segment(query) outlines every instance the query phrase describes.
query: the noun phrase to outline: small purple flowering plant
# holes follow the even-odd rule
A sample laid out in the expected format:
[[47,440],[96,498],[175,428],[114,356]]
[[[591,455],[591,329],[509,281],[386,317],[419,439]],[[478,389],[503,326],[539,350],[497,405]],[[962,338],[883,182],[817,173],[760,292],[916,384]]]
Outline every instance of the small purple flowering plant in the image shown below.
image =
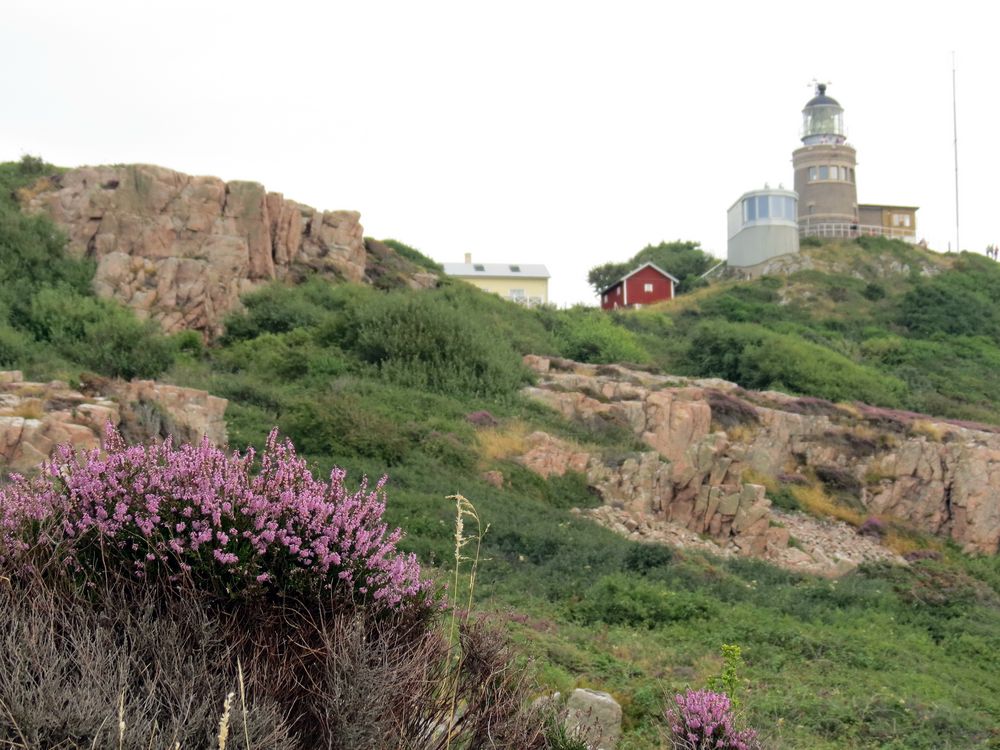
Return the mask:
[[754,729],[737,730],[730,698],[725,693],[708,690],[689,690],[685,693],[675,695],[676,709],[668,709],[666,715],[671,731],[673,747],[679,750],[759,750],[762,746]]
[[0,562],[31,564],[33,550],[50,550],[76,574],[89,575],[116,564],[136,578],[165,574],[174,580],[188,579],[211,592],[232,597],[271,589],[299,593],[334,593],[393,609],[434,605],[431,580],[423,579],[417,559],[396,549],[403,532],[389,529],[383,519],[385,477],[370,489],[365,479],[355,492],[345,486],[346,472],[335,468],[327,482],[316,480],[289,440],[280,440],[273,429],[259,457],[251,450],[229,454],[206,441],[174,447],[170,439],[157,444],[128,446],[110,424],[103,449],[77,456],[69,446],[60,446],[34,479],[11,475],[12,483],[0,488]]

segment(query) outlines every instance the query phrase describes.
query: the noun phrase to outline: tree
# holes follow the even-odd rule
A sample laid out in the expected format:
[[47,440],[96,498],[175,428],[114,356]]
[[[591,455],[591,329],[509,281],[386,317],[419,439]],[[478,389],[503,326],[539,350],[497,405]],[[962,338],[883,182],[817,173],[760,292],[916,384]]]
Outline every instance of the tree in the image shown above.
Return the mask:
[[631,268],[630,263],[607,263],[593,268],[588,272],[588,282],[592,287],[597,295],[599,294],[627,274]]

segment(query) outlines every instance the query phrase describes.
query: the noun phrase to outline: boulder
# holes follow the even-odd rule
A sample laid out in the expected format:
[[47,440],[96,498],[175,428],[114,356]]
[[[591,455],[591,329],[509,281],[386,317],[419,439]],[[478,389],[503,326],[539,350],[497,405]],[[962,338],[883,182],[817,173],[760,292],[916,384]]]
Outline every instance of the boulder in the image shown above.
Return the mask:
[[621,736],[622,708],[609,693],[588,689],[574,689],[567,701],[565,724],[567,731],[570,735],[584,740],[592,750],[614,750]]

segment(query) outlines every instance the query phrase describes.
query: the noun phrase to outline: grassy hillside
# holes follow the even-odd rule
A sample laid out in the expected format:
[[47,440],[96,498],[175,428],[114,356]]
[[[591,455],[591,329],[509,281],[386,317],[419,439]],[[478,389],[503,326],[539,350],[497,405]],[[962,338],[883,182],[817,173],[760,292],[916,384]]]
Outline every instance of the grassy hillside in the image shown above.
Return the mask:
[[[835,582],[794,574],[751,560],[730,560],[632,543],[567,512],[595,502],[580,475],[542,480],[512,461],[530,430],[543,429],[617,456],[637,448],[631,434],[576,425],[517,395],[531,375],[519,364],[522,353],[556,354],[591,361],[629,361],[674,372],[728,377],[751,387],[774,387],[842,400],[858,399],[960,418],[1000,421],[1000,391],[989,373],[1000,356],[1000,326],[994,330],[1000,274],[990,262],[974,257],[939,258],[897,243],[833,246],[812,251],[846,269],[715,285],[662,308],[606,315],[592,310],[526,310],[456,282],[425,292],[329,284],[317,279],[293,288],[276,285],[246,297],[246,310],[229,318],[223,339],[205,348],[188,335],[167,339],[88,293],[88,265],[63,260],[50,226],[1,206],[2,269],[13,282],[27,283],[16,265],[43,256],[46,271],[0,303],[0,367],[22,367],[35,377],[75,377],[87,369],[113,374],[154,374],[176,383],[206,388],[231,400],[227,416],[233,446],[262,445],[271,426],[278,425],[320,471],[343,465],[352,480],[389,474],[387,517],[408,531],[404,546],[444,573],[452,561],[456,491],[473,500],[487,531],[481,556],[476,606],[503,612],[545,690],[587,686],[611,691],[625,708],[625,736],[620,747],[632,750],[664,747],[662,709],[668,697],[687,686],[701,687],[722,668],[721,644],[739,644],[746,659],[739,692],[749,720],[778,748],[1000,748],[1000,677],[1000,560],[971,559],[942,544],[943,557],[902,568],[867,566]],[[126,326],[141,344],[97,359],[88,350],[104,326]],[[131,373],[130,352],[160,351],[164,359]],[[872,258],[898,260],[899,273],[866,276]],[[477,429],[466,415],[488,410],[498,425]],[[75,305],[56,309],[50,290],[74,295]],[[501,470],[507,481],[501,490],[482,478],[488,470]],[[4,178],[16,182],[18,165],[5,165]],[[92,316],[73,324],[76,307]]]
[[[406,544],[424,560],[447,568],[453,551],[451,493],[460,492],[474,500],[488,531],[478,589],[482,606],[510,609],[513,630],[535,662],[544,686],[565,690],[579,684],[611,690],[626,706],[626,748],[660,747],[659,713],[665,697],[687,685],[700,686],[722,667],[718,650],[723,643],[740,644],[747,658],[744,701],[752,721],[791,748],[920,748],[983,746],[1000,717],[993,702],[1000,646],[1000,568],[995,560],[971,560],[950,549],[944,561],[919,563],[909,570],[873,566],[834,582],[779,571],[764,564],[640,547],[566,513],[567,507],[592,503],[581,476],[543,481],[508,460],[528,431],[538,427],[618,453],[635,448],[625,434],[592,434],[516,397],[515,388],[528,377],[517,369],[517,354],[530,351],[655,361],[670,356],[679,342],[654,336],[650,329],[748,332],[786,342],[785,356],[814,361],[819,351],[845,368],[839,377],[823,361],[813,375],[818,387],[838,385],[840,399],[862,387],[891,404],[902,404],[905,387],[887,390],[878,371],[808,339],[758,324],[645,311],[612,319],[580,310],[530,312],[457,284],[419,294],[313,283],[293,289],[276,287],[248,298],[246,313],[232,317],[225,342],[200,356],[177,362],[169,377],[231,398],[230,424],[234,443],[259,443],[271,424],[279,424],[320,467],[347,466],[352,476],[390,474],[390,517],[409,531]],[[748,293],[734,286],[700,297],[697,304],[721,308]],[[486,408],[500,421],[494,430],[476,430],[464,416]],[[488,470],[501,470],[510,483],[500,491],[480,478]],[[767,281],[748,287],[753,295],[771,292]]]
[[860,242],[835,243],[803,250],[815,269],[743,282],[723,282],[662,307],[619,316],[619,323],[638,337],[656,365],[671,372],[724,377],[750,388],[771,388],[841,400],[859,400],[959,419],[1000,422],[1000,382],[994,376],[1000,359],[1000,265],[977,254],[940,255],[897,241],[866,237]]

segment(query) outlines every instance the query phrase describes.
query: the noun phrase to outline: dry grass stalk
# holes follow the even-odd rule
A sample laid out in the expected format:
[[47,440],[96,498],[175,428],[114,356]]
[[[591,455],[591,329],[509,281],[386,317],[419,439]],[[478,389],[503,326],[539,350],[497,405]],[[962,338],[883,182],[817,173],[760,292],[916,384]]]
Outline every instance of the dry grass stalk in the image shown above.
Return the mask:
[[124,743],[124,735],[126,730],[125,713],[124,700],[125,702],[125,690],[123,689],[119,697],[118,715],[119,743],[119,750],[122,750]]
[[226,695],[223,707],[223,712],[219,723],[218,740],[218,750],[226,750],[228,740],[231,704],[235,693],[231,692]]
[[[468,596],[463,620],[467,622],[471,610],[482,539],[489,527],[483,528],[475,507],[469,500],[460,494],[447,497],[456,502],[455,543],[454,554],[455,562],[453,580],[451,621],[449,632],[449,643],[454,647],[457,619],[460,569],[462,562],[471,561]],[[454,669],[446,748],[450,748],[454,729],[457,706],[458,681],[461,670],[463,653],[460,651],[458,663]],[[464,529],[464,520],[467,516],[476,523],[476,533],[471,535],[466,535]],[[476,543],[475,553],[471,558],[463,555],[463,549],[474,539]]]
[[245,750],[250,750],[251,745],[249,735],[247,706],[244,677],[241,660],[237,657],[238,680],[245,740]]

